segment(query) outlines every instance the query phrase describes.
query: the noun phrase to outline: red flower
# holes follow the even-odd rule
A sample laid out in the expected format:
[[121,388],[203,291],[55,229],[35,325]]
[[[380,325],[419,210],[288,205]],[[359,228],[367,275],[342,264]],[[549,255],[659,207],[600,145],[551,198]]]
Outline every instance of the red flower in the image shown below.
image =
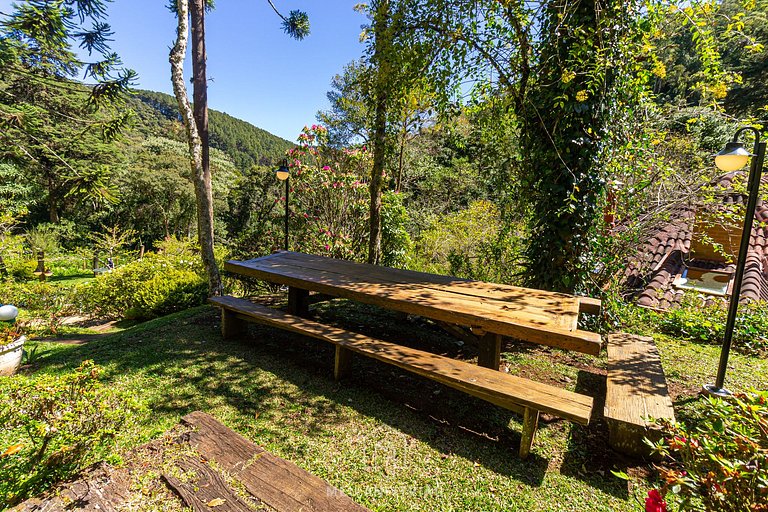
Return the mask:
[[645,512],[667,512],[667,505],[663,498],[658,490],[654,489],[649,491],[645,503]]

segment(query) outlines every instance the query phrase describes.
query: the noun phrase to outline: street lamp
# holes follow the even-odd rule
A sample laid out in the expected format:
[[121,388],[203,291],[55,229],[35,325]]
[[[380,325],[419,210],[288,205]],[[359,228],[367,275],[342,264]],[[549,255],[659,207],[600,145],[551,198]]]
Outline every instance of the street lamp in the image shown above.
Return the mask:
[[288,242],[289,226],[289,179],[290,173],[287,165],[287,161],[284,159],[280,166],[276,171],[276,176],[278,180],[285,182],[285,233],[284,248],[287,252],[289,248]]
[[[724,387],[724,382],[739,302],[747,255],[749,247],[763,169],[763,165],[766,149],[766,143],[760,141],[760,131],[753,127],[742,127],[735,133],[732,141],[727,143],[724,149],[715,156],[715,165],[721,170],[727,172],[735,171],[743,167],[752,158],[747,188],[748,196],[745,220],[735,272],[732,292],[730,297],[728,315],[724,335],[716,381],[714,385],[708,384],[704,386],[704,391],[709,394],[719,396],[726,396],[731,393]],[[749,153],[738,140],[739,136],[746,131],[753,131],[755,138],[753,154]]]

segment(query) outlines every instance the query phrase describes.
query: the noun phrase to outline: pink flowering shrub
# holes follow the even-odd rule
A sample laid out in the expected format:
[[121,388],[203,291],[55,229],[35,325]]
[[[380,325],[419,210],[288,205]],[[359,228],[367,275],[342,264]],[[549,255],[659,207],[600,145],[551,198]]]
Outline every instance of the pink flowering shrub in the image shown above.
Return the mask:
[[369,194],[366,178],[370,170],[371,157],[366,149],[337,149],[329,146],[327,129],[319,125],[304,128],[298,139],[299,145],[288,151],[288,161],[291,174],[290,219],[290,242],[292,250],[348,259],[364,259],[367,246]]
[[[663,495],[683,510],[732,511],[768,512],[768,392],[762,392],[740,393],[724,399],[706,397],[702,402],[702,406],[686,424],[661,422],[664,432],[663,438],[654,445],[654,449],[666,458],[668,464],[658,469],[664,481],[659,498]],[[662,508],[654,508],[652,499],[650,507],[646,501],[646,510],[666,510]]]

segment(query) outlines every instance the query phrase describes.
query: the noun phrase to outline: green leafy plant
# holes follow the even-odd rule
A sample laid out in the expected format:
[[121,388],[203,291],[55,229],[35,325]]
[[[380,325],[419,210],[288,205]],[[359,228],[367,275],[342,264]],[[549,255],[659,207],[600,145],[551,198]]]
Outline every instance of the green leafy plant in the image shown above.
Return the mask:
[[0,321],[0,348],[10,344],[17,340],[23,334],[23,330],[21,324]]
[[143,258],[101,275],[92,281],[76,286],[76,306],[84,313],[102,318],[150,319],[201,304],[207,296],[207,285],[202,276],[199,259],[190,253],[184,251],[159,254],[148,254]]
[[[710,343],[720,343],[723,338],[727,313],[725,303],[705,306],[698,305],[690,300],[686,300],[680,307],[664,312],[656,313],[658,321],[658,329],[662,332],[681,338]],[[768,302],[752,302],[740,305],[734,332],[734,340],[737,347],[749,350],[768,350]]]
[[91,361],[85,361],[74,371],[61,376],[26,377],[20,376],[0,378],[0,504],[0,508],[11,506],[28,497],[43,492],[57,482],[72,475],[94,461],[108,454],[116,436],[126,420],[141,410],[140,406],[126,395],[120,394],[100,381],[101,370]]
[[684,510],[731,511],[768,511],[768,391],[735,394],[725,399],[708,397],[703,400],[702,405],[685,424],[660,421],[664,433],[662,439],[652,445],[655,451],[665,457],[669,464],[658,468],[664,482],[660,493]]
[[0,303],[13,304],[24,309],[24,314],[36,319],[35,323],[30,323],[29,329],[44,334],[57,334],[64,316],[71,307],[73,290],[44,282],[17,283],[11,282],[6,282],[0,292]]

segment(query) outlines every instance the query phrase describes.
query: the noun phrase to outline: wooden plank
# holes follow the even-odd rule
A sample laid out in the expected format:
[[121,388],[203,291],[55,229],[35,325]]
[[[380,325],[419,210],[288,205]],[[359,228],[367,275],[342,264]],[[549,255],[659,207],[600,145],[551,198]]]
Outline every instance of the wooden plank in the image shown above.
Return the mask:
[[506,309],[490,306],[484,302],[458,296],[452,297],[438,291],[415,287],[408,289],[396,284],[366,283],[355,283],[353,278],[330,274],[323,275],[318,270],[313,273],[278,267],[272,268],[262,268],[248,262],[227,261],[224,268],[230,271],[289,286],[301,287],[315,292],[324,293],[438,320],[469,326],[479,326],[487,331],[532,342],[581,352],[592,355],[598,355],[603,345],[599,334],[580,330],[569,331],[554,327],[544,319],[534,323],[530,316],[527,322],[515,317],[511,306]]
[[500,335],[492,333],[487,333],[480,338],[478,348],[478,365],[495,370],[499,370],[501,361],[501,344],[502,338]]
[[646,455],[649,450],[642,440],[645,436],[654,438],[656,429],[648,418],[663,418],[674,419],[673,404],[669,394],[659,355],[652,338],[620,333],[608,335],[608,361],[606,399],[604,413],[610,432],[609,442],[614,449],[633,455]]
[[195,512],[253,512],[253,509],[228,486],[223,477],[203,461],[189,457],[184,457],[177,462],[177,467],[193,478],[189,481],[182,482],[177,478],[168,474],[163,474],[162,477],[170,488],[181,498],[185,505]]
[[[269,269],[278,265],[284,268],[289,267],[301,271],[330,273],[352,278],[356,282],[364,282],[384,284],[412,285],[446,293],[456,298],[480,299],[488,303],[498,303],[497,307],[532,315],[543,316],[545,321],[565,330],[572,330],[576,328],[579,312],[579,303],[577,297],[565,294],[451,277],[399,269],[384,267],[291,252],[282,252],[278,258],[271,258],[268,263]],[[262,264],[261,259],[251,261]]]
[[212,303],[238,312],[244,318],[251,318],[255,321],[329,342],[435,381],[490,402],[517,412],[522,412],[524,407],[530,407],[585,425],[589,423],[593,402],[592,398],[548,385],[407,347],[370,338],[364,335],[347,331],[294,316],[244,300],[231,297],[215,297],[210,299]]
[[356,503],[338,489],[295,465],[272,454],[224,426],[207,414],[200,412],[193,412],[182,419],[183,423],[195,429],[189,436],[189,443],[205,460],[211,460],[241,483],[247,491],[268,506],[282,512],[338,511],[361,512],[368,510]]
[[131,500],[131,477],[128,471],[122,468],[115,469],[105,464],[92,468],[87,469],[77,480],[61,484],[55,493],[29,499],[9,510],[9,512],[64,512],[73,510],[73,504],[77,504],[79,510],[83,510],[107,512],[116,512],[124,510]]
[[578,297],[579,303],[579,312],[588,314],[599,315],[602,313],[602,301],[599,299],[588,297]]

